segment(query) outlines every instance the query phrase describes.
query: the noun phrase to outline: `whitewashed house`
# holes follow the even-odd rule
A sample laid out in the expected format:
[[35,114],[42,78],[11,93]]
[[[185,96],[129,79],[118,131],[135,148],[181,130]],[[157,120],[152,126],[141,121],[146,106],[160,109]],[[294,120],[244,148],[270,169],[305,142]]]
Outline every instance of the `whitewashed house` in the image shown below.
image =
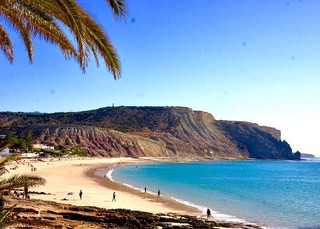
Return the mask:
[[9,154],[10,153],[10,149],[8,148],[6,148],[0,151],[0,156],[5,156]]
[[54,150],[54,146],[50,146],[43,144],[33,144],[33,148],[38,149],[50,150]]

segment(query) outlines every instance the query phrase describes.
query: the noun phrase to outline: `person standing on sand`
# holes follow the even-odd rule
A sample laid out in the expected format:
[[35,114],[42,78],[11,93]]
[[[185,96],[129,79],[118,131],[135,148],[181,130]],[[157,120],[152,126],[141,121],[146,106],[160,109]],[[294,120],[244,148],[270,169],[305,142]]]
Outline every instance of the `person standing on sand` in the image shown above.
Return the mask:
[[211,216],[211,212],[209,208],[207,210],[207,218],[208,220]]
[[144,190],[144,198],[147,198],[147,187],[145,187]]
[[83,194],[81,189],[79,193],[80,200],[82,200],[82,194]]
[[160,190],[158,188],[158,196],[157,194],[158,198],[158,203],[160,199]]
[[113,197],[112,202],[116,202],[116,194],[117,193],[113,192]]

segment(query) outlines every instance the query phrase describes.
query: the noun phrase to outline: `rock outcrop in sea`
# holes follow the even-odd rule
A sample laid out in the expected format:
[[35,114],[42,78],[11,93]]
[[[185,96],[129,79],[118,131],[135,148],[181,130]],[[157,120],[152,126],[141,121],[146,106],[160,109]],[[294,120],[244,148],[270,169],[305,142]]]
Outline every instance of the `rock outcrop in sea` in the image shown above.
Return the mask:
[[90,111],[59,113],[24,113],[4,112],[0,113],[0,134],[16,133],[32,131],[38,143],[42,143],[54,146],[64,145],[81,148],[93,156],[112,157],[122,156],[141,157],[148,156],[157,157],[165,157],[191,159],[245,159],[249,158],[268,159],[295,159],[290,146],[287,142],[281,140],[281,131],[274,128],[261,126],[257,124],[246,122],[223,121],[215,120],[210,113],[198,111],[183,107],[108,107]]

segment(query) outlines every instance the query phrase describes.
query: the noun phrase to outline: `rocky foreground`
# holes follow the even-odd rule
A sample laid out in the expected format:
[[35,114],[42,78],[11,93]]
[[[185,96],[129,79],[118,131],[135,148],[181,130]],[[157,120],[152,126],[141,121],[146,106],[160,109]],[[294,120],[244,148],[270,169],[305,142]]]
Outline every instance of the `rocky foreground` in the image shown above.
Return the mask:
[[35,228],[39,229],[48,228],[71,228],[83,229],[87,228],[93,229],[102,228],[185,228],[260,228],[259,226],[248,224],[233,223],[217,221],[212,219],[209,220],[187,215],[179,215],[174,213],[166,214],[155,214],[139,211],[134,211],[123,209],[105,209],[96,207],[84,206],[75,206],[68,204],[62,204],[50,201],[36,200],[30,200],[13,197],[6,197],[6,205],[7,207],[15,205],[14,211],[14,223],[7,228]]

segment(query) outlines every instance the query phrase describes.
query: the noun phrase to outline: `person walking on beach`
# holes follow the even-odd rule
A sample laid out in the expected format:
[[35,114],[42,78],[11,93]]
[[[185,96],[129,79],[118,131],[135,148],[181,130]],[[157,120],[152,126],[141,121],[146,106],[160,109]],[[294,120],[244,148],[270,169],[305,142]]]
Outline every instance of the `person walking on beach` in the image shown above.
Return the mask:
[[113,194],[112,202],[116,202],[116,193],[114,191]]
[[81,189],[79,193],[80,200],[82,200],[82,194],[83,194]]
[[147,198],[147,187],[145,187],[144,190],[144,198]]
[[160,190],[158,188],[158,193],[157,198],[158,196],[158,203],[160,199]]
[[211,216],[211,212],[209,208],[207,210],[207,218],[208,220]]

